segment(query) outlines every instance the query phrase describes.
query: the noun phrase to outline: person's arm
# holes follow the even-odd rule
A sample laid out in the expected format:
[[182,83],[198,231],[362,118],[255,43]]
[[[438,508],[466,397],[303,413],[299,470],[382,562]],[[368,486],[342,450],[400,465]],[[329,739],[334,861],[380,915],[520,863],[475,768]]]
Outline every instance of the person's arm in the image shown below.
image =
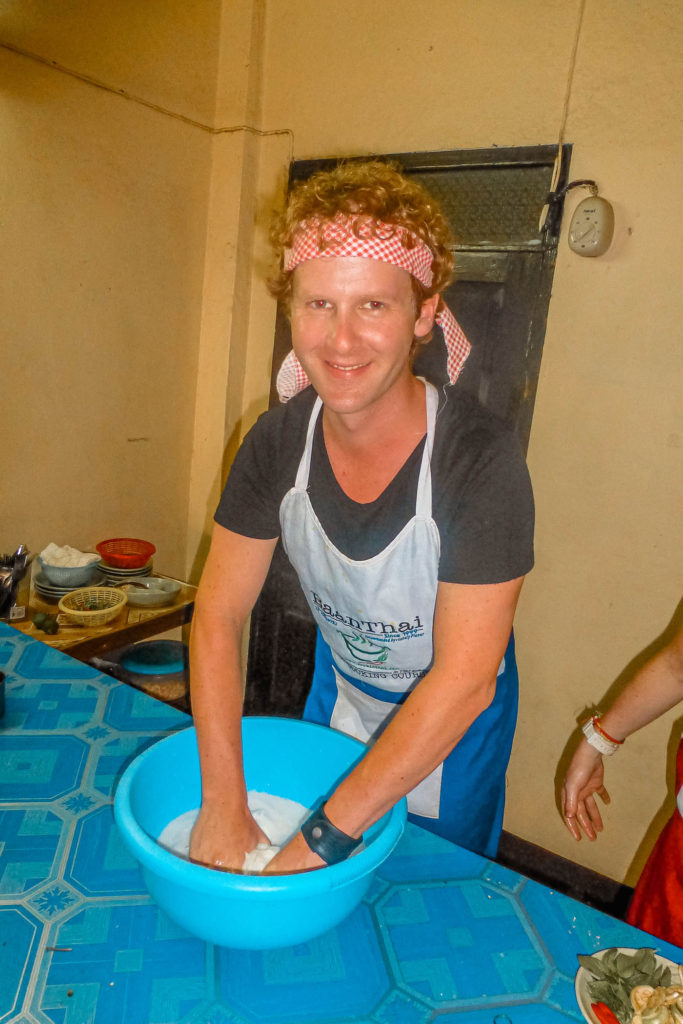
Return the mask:
[[263,585],[277,540],[263,540],[244,537],[215,524],[209,553],[196,597],[190,637],[190,669],[192,712],[197,733],[202,779],[202,808],[191,837],[190,858],[194,861],[226,870],[241,870],[245,853],[267,840],[248,810],[242,760],[241,725],[243,701],[241,650],[243,628]]
[[[477,716],[489,706],[495,694],[497,672],[509,639],[514,613],[522,583],[521,578],[505,583],[477,586],[439,583],[435,614],[433,667],[419,683],[366,755],[325,804],[325,812],[332,823],[348,835],[358,837],[421,781],[447,757]],[[300,832],[271,862],[266,871],[274,872],[297,871],[321,866],[322,862],[308,847]]]
[[[651,722],[683,700],[683,625],[672,640],[643,666],[609,708],[600,716],[600,724],[611,737],[620,741]],[[595,796],[599,795],[605,804],[611,801],[604,784],[603,758],[599,751],[582,738],[573,756],[566,774],[561,796],[562,814],[567,827],[574,838],[580,841],[583,831],[589,840],[595,840],[604,827]]]

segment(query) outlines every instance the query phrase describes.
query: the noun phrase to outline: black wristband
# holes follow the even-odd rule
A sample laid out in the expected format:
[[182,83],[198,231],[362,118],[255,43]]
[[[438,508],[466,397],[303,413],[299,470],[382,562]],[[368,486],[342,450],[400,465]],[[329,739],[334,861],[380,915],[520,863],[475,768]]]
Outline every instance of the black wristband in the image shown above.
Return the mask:
[[310,849],[324,860],[327,865],[332,865],[343,861],[360,846],[363,840],[348,835],[332,824],[325,813],[322,804],[302,826],[301,830],[305,840]]

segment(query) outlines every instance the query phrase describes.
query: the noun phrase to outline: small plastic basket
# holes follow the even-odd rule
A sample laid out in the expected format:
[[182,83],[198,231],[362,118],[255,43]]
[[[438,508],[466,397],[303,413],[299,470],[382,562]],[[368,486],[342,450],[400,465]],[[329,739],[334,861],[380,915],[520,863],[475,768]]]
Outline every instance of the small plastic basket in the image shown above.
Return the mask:
[[126,595],[117,589],[105,587],[85,587],[73,591],[65,595],[59,600],[58,607],[70,620],[82,626],[89,627],[99,626],[107,623],[117,617],[127,603]]
[[156,549],[152,543],[144,540],[132,538],[113,538],[96,544],[96,549],[106,564],[120,568],[128,569],[141,568],[146,565]]

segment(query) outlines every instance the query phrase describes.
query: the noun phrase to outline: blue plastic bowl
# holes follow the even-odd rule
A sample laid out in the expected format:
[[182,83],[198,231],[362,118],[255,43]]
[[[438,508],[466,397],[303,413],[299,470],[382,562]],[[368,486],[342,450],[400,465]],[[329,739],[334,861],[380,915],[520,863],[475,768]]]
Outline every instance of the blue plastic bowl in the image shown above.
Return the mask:
[[[370,885],[374,872],[396,847],[406,824],[406,801],[401,801],[365,833],[365,848],[340,864],[305,873],[275,876],[230,874],[190,863],[161,848],[155,841],[170,821],[201,804],[201,784],[195,730],[191,727],[155,743],[128,765],[117,787],[114,805],[115,819],[128,849],[139,862],[149,892],[170,917],[193,935],[219,945],[248,949],[282,947],[306,941],[334,927],[358,905]],[[296,720],[264,717],[243,718],[244,765],[247,788],[282,796],[314,808],[329,795],[366,751],[366,745],[333,729]]]

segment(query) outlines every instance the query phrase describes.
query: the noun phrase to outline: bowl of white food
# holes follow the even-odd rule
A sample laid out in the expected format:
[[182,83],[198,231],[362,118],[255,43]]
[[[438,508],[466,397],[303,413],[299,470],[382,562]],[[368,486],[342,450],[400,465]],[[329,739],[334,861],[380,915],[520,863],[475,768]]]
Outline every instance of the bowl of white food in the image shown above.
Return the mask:
[[[249,949],[281,947],[304,942],[332,928],[355,909],[371,883],[374,874],[398,843],[406,823],[406,802],[404,798],[364,833],[362,846],[343,862],[297,874],[250,874],[221,871],[191,862],[157,842],[169,825],[201,805],[201,781],[195,729],[191,727],[164,738],[147,749],[128,766],[115,790],[114,815],[125,845],[139,863],[149,892],[170,918],[193,935],[222,946]],[[318,808],[368,749],[361,742],[331,728],[298,720],[266,717],[245,717],[241,723],[246,789],[298,803],[311,811]]]

